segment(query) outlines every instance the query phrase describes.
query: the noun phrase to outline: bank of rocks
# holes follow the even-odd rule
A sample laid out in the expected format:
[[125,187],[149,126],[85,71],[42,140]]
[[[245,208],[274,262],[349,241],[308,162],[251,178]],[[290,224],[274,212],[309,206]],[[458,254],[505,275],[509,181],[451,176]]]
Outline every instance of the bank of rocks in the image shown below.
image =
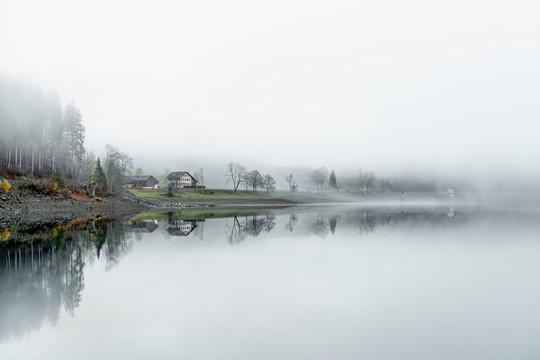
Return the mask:
[[57,219],[69,220],[81,217],[92,216],[105,216],[113,214],[118,215],[129,214],[133,214],[147,209],[148,205],[119,197],[109,196],[98,199],[78,199],[68,196],[18,195],[0,194],[0,221],[25,221],[35,219],[39,219],[42,221],[59,220]]

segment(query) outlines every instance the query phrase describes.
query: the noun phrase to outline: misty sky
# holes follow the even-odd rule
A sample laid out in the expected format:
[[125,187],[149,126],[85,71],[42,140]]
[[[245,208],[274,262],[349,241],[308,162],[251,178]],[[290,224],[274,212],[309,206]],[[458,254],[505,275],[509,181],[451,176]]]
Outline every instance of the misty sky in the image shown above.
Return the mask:
[[464,169],[472,174],[490,171],[537,174],[540,169],[538,131],[540,83],[540,3],[533,1],[456,0],[450,1],[108,1],[50,1],[0,0],[0,72],[27,80],[48,90],[56,88],[65,104],[73,99],[84,115],[88,147],[99,153],[107,142],[139,158],[190,158],[208,158],[215,162],[256,161],[272,165],[343,166],[371,168],[376,171],[411,168],[448,172]]

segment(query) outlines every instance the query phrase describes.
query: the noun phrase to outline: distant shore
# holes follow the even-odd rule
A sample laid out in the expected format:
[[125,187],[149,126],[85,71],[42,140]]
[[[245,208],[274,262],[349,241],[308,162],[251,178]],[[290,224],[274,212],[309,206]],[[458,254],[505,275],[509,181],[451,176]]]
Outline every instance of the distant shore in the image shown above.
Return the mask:
[[305,193],[289,194],[284,192],[271,194],[246,192],[235,192],[224,190],[212,190],[202,194],[193,193],[185,191],[176,193],[173,197],[164,196],[163,192],[150,190],[146,191],[136,190],[113,196],[106,196],[98,199],[76,198],[68,196],[31,194],[22,195],[0,194],[0,222],[35,221],[61,221],[90,216],[100,216],[119,217],[133,215],[146,211],[167,210],[171,211],[198,208],[213,208],[221,210],[235,210],[265,208],[283,208],[311,204],[351,204],[355,203],[370,204],[404,204],[410,201],[415,202],[452,203],[451,199],[438,196],[433,193],[410,193],[405,196],[399,193],[366,194],[362,195],[346,193]]

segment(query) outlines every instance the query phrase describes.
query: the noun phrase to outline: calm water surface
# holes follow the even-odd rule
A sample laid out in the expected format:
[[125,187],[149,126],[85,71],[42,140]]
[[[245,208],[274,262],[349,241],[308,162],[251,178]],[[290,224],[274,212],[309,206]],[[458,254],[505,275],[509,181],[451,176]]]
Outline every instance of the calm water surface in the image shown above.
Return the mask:
[[86,219],[66,224],[45,224],[38,226],[0,226],[0,359],[405,359],[540,359],[540,212],[464,211],[449,208],[413,209],[366,209],[346,207],[295,209],[232,213],[210,212],[161,213],[109,222],[98,219]]

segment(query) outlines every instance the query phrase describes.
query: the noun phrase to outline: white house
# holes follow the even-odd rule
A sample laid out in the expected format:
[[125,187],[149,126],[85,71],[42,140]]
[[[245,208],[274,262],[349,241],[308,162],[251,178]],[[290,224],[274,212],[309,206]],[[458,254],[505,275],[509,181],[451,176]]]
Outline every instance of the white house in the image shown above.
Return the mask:
[[187,172],[183,171],[176,171],[178,172],[173,172],[167,176],[168,186],[174,189],[177,188],[188,188],[197,186],[197,180],[191,175]]

